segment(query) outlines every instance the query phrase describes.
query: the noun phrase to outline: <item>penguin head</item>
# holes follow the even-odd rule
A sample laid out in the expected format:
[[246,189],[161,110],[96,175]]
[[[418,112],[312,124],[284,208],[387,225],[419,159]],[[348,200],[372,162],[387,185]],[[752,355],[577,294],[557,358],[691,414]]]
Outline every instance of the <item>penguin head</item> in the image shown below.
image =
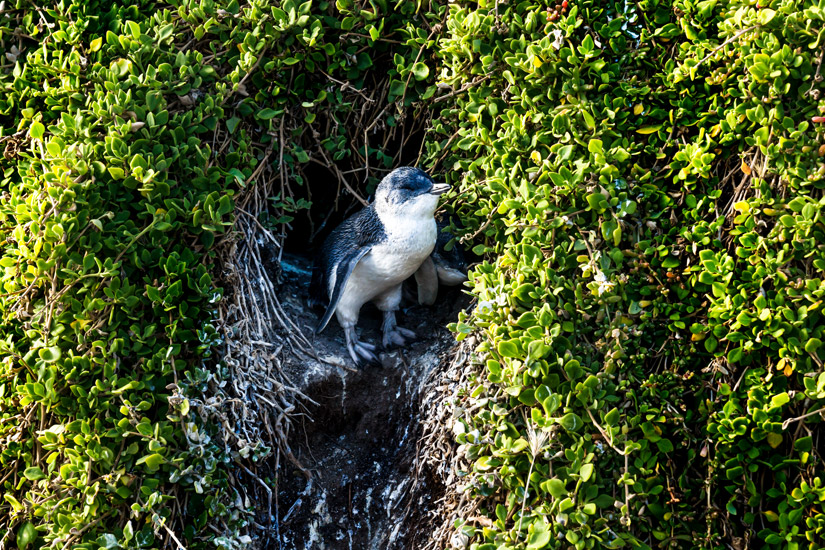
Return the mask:
[[436,183],[422,170],[412,167],[400,167],[385,176],[376,189],[375,200],[376,208],[380,213],[385,212],[395,216],[412,217],[433,217],[438,201],[438,196],[449,190],[450,186],[443,183]]

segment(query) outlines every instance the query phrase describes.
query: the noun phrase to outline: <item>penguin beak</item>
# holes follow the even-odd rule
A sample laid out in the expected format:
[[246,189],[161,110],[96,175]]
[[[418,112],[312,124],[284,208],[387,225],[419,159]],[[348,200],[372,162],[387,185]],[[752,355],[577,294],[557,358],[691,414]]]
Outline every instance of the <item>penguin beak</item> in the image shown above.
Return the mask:
[[432,186],[429,192],[430,194],[439,195],[443,194],[450,190],[451,186],[445,183],[437,183]]

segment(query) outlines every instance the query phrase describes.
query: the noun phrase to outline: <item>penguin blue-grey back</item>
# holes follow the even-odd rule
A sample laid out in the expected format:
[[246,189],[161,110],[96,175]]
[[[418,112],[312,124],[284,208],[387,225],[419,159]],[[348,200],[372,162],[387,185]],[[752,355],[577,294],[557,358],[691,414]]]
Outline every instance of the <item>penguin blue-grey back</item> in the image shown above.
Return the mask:
[[312,298],[317,302],[329,301],[316,332],[323,331],[334,313],[344,330],[349,354],[358,365],[364,360],[377,363],[376,346],[358,340],[355,329],[361,307],[371,300],[384,313],[382,342],[385,348],[393,344],[401,345],[415,336],[413,332],[397,326],[395,316],[401,300],[401,283],[415,272],[433,251],[437,236],[434,214],[439,195],[450,189],[448,185],[435,183],[422,169],[403,167],[392,171],[377,186],[374,202],[346,220],[327,237],[316,260],[311,287]]

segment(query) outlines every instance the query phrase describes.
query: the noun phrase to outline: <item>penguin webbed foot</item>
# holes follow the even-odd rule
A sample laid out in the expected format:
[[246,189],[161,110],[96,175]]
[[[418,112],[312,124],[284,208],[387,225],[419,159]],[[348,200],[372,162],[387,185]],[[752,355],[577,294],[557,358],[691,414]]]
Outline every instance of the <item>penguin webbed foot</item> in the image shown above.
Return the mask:
[[362,368],[367,365],[378,366],[382,365],[377,355],[375,354],[376,346],[358,340],[354,327],[345,328],[345,333],[347,348],[350,355],[357,367]]
[[410,341],[417,339],[417,335],[412,330],[397,326],[394,311],[385,311],[384,316],[382,344],[386,350],[393,346],[404,346]]

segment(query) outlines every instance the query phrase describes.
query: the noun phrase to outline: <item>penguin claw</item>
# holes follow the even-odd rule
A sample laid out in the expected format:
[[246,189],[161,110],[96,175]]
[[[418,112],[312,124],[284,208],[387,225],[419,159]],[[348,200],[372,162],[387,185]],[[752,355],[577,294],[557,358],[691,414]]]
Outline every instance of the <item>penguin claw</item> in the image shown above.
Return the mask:
[[394,330],[384,332],[382,341],[384,349],[388,349],[394,345],[397,346],[403,346],[407,343],[401,332],[397,328]]
[[397,326],[395,330],[401,334],[405,339],[410,340],[415,340],[418,338],[415,332],[405,328]]
[[357,367],[362,368],[366,365],[382,366],[378,356],[373,352],[377,349],[374,345],[364,342],[358,340],[355,334],[354,328],[345,329],[345,334],[348,351]]
[[382,342],[384,348],[388,349],[394,345],[398,346],[402,346],[406,345],[408,341],[416,339],[416,335],[413,331],[397,326],[395,316],[395,311],[384,311],[383,335]]
[[384,332],[382,342],[385,349],[392,347],[394,345],[399,347],[404,346],[417,338],[416,334],[411,330],[396,326],[392,329]]
[[375,366],[381,366],[381,363],[377,355],[365,347],[363,343],[359,342],[355,346],[355,353],[351,355],[354,361],[359,368],[362,368],[368,365]]

